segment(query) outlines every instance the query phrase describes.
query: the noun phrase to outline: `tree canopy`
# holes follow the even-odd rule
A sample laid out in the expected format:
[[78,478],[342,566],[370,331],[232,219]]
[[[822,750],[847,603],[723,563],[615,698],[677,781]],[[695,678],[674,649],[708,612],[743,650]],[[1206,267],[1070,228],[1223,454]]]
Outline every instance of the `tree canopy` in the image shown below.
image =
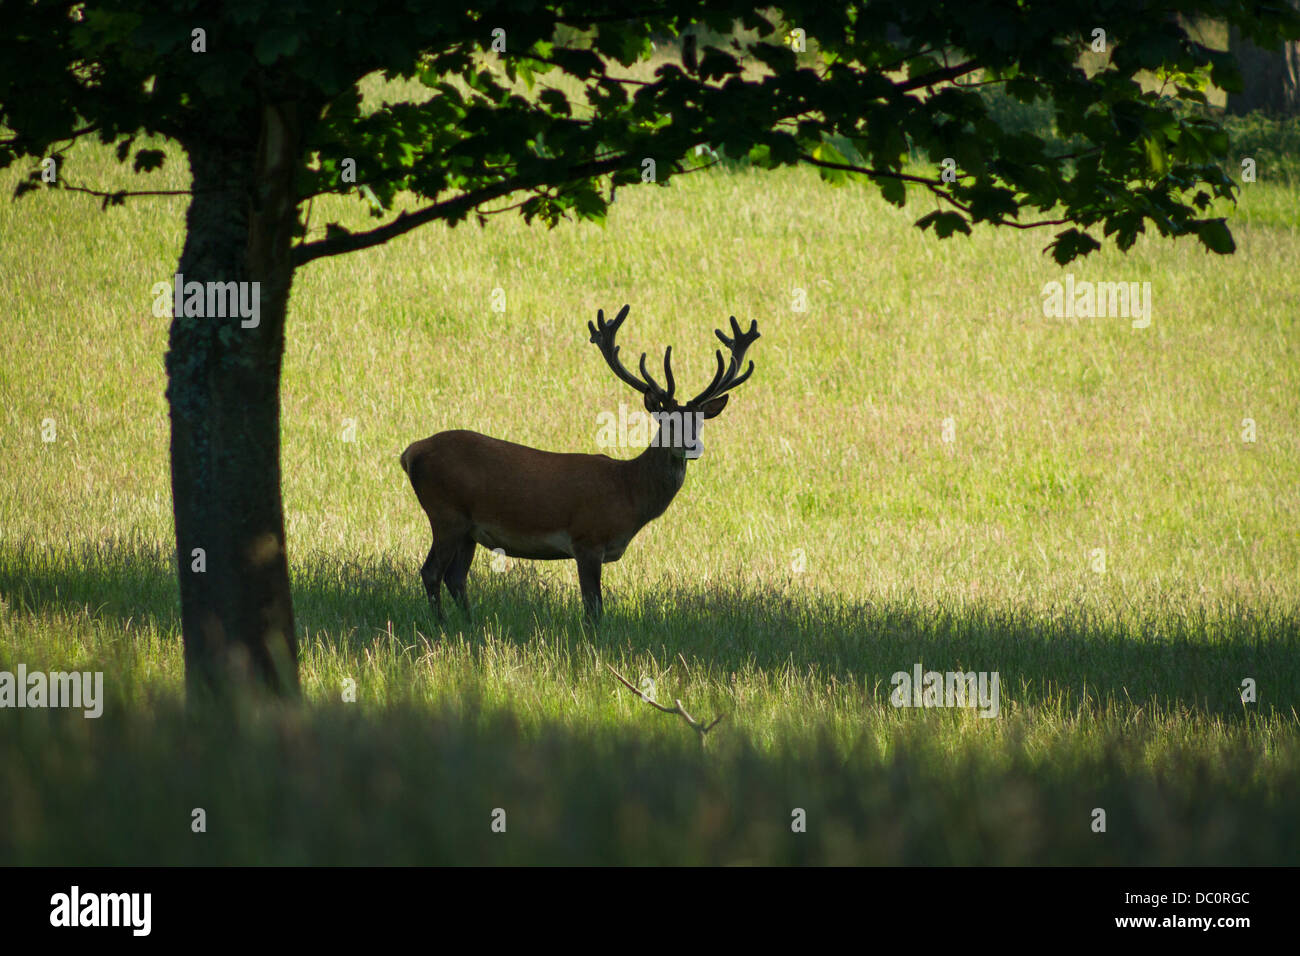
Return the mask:
[[[1162,235],[1195,234],[1215,252],[1232,249],[1221,218],[1202,218],[1212,196],[1231,196],[1231,183],[1219,169],[1228,141],[1213,121],[1181,107],[1203,101],[1207,80],[1231,92],[1242,82],[1231,56],[1195,41],[1181,24],[1191,17],[1224,21],[1259,44],[1273,45],[1300,32],[1300,18],[1286,5],[1214,2],[1116,3],[799,3],[777,12],[736,3],[485,3],[468,12],[433,3],[124,2],[30,3],[10,19],[11,33],[0,43],[5,137],[0,162],[56,154],[77,136],[95,135],[141,172],[159,166],[163,153],[134,143],[143,134],[160,134],[186,144],[256,135],[250,120],[267,101],[293,101],[304,116],[297,198],[366,189],[387,210],[403,192],[435,201],[364,234],[338,229],[295,250],[294,263],[375,245],[432,220],[460,221],[491,200],[523,193],[522,214],[553,224],[566,215],[600,219],[608,202],[599,178],[618,184],[642,181],[649,158],[661,183],[683,168],[691,149],[704,142],[764,166],[811,162],[835,181],[850,173],[868,176],[890,202],[903,205],[909,181],[942,197],[941,209],[919,221],[942,235],[968,231],[971,223],[1070,225],[1052,245],[1061,262],[1098,247],[1082,229],[1098,223],[1125,249],[1149,223]],[[1050,101],[1062,137],[1080,137],[1086,147],[1064,153],[1038,136],[1002,129],[989,115],[977,91],[994,84],[1019,101]],[[652,54],[652,39],[704,26],[725,35],[738,23],[747,32],[660,67],[650,83],[618,71]],[[420,80],[434,95],[364,113],[358,81],[374,72]],[[916,154],[955,161],[954,180],[906,173],[907,159]],[[582,82],[581,103],[545,82],[554,70]],[[1078,60],[1089,49],[1107,54],[1105,66],[1088,76]],[[1159,88],[1143,89],[1141,72],[1160,78]],[[799,57],[801,42],[816,55]]]

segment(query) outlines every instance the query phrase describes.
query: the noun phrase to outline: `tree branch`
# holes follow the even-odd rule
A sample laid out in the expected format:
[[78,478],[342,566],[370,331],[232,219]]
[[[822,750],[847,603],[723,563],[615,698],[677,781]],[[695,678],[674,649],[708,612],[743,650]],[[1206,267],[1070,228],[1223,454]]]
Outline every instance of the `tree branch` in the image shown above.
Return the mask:
[[694,730],[699,734],[701,745],[705,744],[706,735],[722,720],[725,715],[720,715],[706,724],[698,721],[687,712],[679,698],[675,700],[675,706],[671,708],[661,704],[638,689],[610,665],[606,664],[607,669],[614,675],[616,679],[643,701],[662,713],[679,716]]
[[[85,126],[69,133],[66,137],[62,137],[54,142],[66,142],[67,146],[62,147],[55,152],[60,152],[68,147],[77,139],[86,134],[98,131],[101,128],[99,124]],[[0,147],[6,147],[18,145],[22,143],[22,137],[18,136],[0,139]],[[32,152],[27,155],[35,155]]]
[[[357,251],[379,245],[429,222],[469,213],[480,204],[520,190],[536,188],[554,184],[546,181],[523,182],[513,179],[481,188],[461,196],[435,203],[413,213],[402,212],[394,221],[369,231],[316,241],[295,247],[293,257],[293,266],[298,267],[316,259]],[[556,178],[563,182],[580,177],[597,176],[614,171],[627,162],[626,157],[620,156],[571,168],[566,176]]]
[[82,193],[102,198],[153,196],[193,195],[195,190],[123,190],[110,192],[91,189],[86,187],[73,186],[65,183],[54,188]]
[[[417,172],[413,166],[403,166],[392,169],[382,170],[360,182],[343,184],[299,195],[299,202],[323,195],[347,196],[362,186],[369,186],[409,178]],[[516,162],[503,162],[478,168],[473,171],[477,175],[503,174],[507,170],[516,169],[520,163]],[[599,161],[606,158],[624,155],[607,150],[593,156],[593,161]],[[586,126],[590,124],[584,121],[580,125]]]
[[[875,178],[896,179],[920,185],[963,212],[971,214],[970,207],[954,197],[942,188],[942,181],[884,170],[879,170],[848,164],[819,160],[806,153],[800,153],[801,160],[813,166],[862,174]],[[999,216],[986,221],[996,225],[1004,225],[1019,229],[1028,229],[1054,225],[1070,224],[1075,221],[1067,218],[1040,220],[1028,223],[1022,223]]]
[[954,80],[959,77],[975,71],[981,67],[977,61],[966,61],[966,62],[927,73],[896,85],[895,90],[902,92],[908,92],[918,89],[932,86],[936,83],[948,80]]
[[62,182],[50,186],[51,189],[80,193],[92,196],[102,200],[102,209],[106,210],[111,205],[123,205],[126,198],[148,196],[186,196],[195,194],[193,190],[126,190],[104,191],[72,185]]

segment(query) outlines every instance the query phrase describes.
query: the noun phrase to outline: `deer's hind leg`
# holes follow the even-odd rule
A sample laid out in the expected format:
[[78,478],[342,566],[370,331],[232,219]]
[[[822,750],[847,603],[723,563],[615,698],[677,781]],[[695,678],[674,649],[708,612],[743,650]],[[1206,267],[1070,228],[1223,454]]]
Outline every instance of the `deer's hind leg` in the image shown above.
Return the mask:
[[[461,548],[462,536],[441,532],[435,527],[433,531],[433,541],[427,557],[420,570],[421,577],[430,606],[436,619],[440,622],[444,620],[440,599],[440,586],[445,580],[453,599],[457,597],[456,591],[451,575],[452,566]],[[463,597],[464,577],[458,582]]]
[[468,617],[469,605],[466,589],[468,573],[474,557],[477,545],[472,537],[466,535],[461,541],[444,575],[443,579],[451,596]]

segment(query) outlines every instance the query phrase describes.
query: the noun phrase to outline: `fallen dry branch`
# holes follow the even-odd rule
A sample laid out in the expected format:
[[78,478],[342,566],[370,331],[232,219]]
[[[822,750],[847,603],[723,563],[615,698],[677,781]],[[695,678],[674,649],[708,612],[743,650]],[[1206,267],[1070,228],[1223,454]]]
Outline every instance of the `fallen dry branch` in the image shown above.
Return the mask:
[[668,707],[655,700],[636,687],[610,665],[605,665],[619,682],[643,701],[663,713],[680,716],[687,724],[700,735],[701,745],[705,744],[705,736],[722,720],[724,715],[720,715],[706,724],[696,720],[684,707],[680,699],[675,699],[675,707]]

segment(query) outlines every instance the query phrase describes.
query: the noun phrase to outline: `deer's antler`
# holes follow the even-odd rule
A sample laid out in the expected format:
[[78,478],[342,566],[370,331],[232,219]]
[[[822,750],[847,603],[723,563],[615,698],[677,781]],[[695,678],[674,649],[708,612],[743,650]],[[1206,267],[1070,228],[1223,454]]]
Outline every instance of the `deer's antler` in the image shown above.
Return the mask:
[[747,332],[742,332],[735,317],[731,316],[730,321],[733,337],[729,339],[721,330],[715,330],[715,334],[731,354],[730,363],[724,366],[724,361],[721,349],[716,351],[717,371],[708,387],[688,403],[693,406],[704,403],[738,386],[748,379],[754,370],[754,362],[750,361],[748,369],[742,374],[738,374],[742,365],[748,348],[760,337],[756,320],[751,321],[751,326]]
[[631,307],[626,304],[612,321],[606,322],[603,310],[598,310],[596,323],[587,322],[591,335],[590,341],[597,344],[606,362],[619,379],[640,392],[654,397],[666,404],[672,400],[675,390],[675,382],[671,367],[671,345],[665,351],[664,366],[667,388],[661,387],[649,374],[646,366],[647,356],[643,351],[640,361],[641,378],[628,371],[618,358],[620,347],[615,344],[615,338]]

